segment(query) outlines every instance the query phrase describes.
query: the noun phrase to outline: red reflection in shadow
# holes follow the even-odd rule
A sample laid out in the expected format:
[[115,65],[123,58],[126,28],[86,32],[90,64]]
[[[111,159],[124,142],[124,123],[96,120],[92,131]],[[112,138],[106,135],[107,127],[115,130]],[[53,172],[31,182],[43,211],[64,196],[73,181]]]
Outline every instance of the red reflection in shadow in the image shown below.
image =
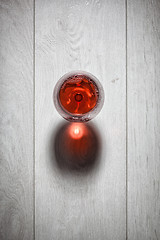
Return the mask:
[[70,134],[71,138],[75,139],[76,140],[77,140],[83,137],[88,134],[87,129],[83,123],[72,123],[68,128],[68,134]]
[[99,151],[100,145],[99,137],[96,130],[91,125],[82,123],[71,123],[69,124],[63,125],[57,132],[55,139],[55,154],[57,162],[61,168],[83,168],[90,167],[94,164],[97,159]]

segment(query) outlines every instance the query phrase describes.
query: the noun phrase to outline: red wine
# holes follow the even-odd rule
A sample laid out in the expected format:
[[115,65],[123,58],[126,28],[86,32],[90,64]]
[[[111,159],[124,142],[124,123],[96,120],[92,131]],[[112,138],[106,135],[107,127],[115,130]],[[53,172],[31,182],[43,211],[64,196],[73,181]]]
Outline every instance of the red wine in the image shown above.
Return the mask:
[[59,101],[64,110],[67,111],[72,114],[83,114],[87,113],[93,109],[96,105],[98,100],[98,88],[95,83],[92,79],[84,75],[81,75],[77,74],[79,75],[74,75],[65,80],[62,85],[59,92]]

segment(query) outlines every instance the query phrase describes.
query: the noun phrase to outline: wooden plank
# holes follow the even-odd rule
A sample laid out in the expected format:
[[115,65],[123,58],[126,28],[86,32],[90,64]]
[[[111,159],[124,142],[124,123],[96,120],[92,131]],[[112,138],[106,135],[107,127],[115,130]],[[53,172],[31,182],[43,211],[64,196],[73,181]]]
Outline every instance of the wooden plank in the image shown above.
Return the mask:
[[[35,9],[36,21],[36,171],[35,175],[36,179],[36,239],[40,240],[45,239],[62,239],[60,240],[79,239],[105,239],[124,240],[126,235],[126,164],[126,111],[125,56],[125,1],[121,0],[93,1],[65,1],[37,0]],[[89,172],[68,171],[58,166],[55,157],[51,158],[51,152],[49,145],[53,145],[52,138],[56,138],[56,147],[59,146],[58,155],[62,154],[65,159],[63,132],[65,128],[61,127],[58,133],[56,129],[60,128],[61,118],[56,111],[53,105],[52,97],[53,89],[58,79],[65,73],[77,69],[88,71],[98,77],[102,83],[105,90],[105,103],[103,109],[97,118],[93,122],[96,124],[93,130],[98,131],[102,139],[102,144],[101,157],[97,158],[96,166],[91,168]]]
[[0,3],[0,239],[5,240],[14,239],[18,240],[27,239],[33,239],[33,113],[33,43],[33,1],[29,0],[17,0],[19,1],[11,0],[5,1],[1,0]]
[[160,1],[158,0],[153,1],[149,0],[141,1],[133,1],[129,0],[128,3],[128,239],[134,240],[141,240],[160,239],[160,163],[160,78]]

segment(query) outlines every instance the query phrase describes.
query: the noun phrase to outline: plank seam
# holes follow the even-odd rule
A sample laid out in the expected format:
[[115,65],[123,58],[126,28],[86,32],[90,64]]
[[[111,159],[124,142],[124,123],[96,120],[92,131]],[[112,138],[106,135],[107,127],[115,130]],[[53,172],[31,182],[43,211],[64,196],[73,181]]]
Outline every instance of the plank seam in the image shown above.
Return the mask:
[[125,0],[126,20],[126,240],[128,240],[128,80],[127,82],[128,78],[128,40],[127,36],[128,30],[127,32],[128,28],[128,10],[127,12],[128,4],[128,0]]
[[33,0],[33,239],[35,240],[35,0]]

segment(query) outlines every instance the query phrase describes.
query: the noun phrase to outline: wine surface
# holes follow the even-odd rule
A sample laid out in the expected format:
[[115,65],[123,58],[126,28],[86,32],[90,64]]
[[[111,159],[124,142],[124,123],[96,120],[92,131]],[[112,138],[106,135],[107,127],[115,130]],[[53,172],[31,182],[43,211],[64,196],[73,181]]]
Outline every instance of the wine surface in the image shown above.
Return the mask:
[[84,75],[75,75],[65,80],[60,89],[59,94],[59,100],[62,107],[65,111],[67,111],[72,114],[84,114],[92,110],[96,105],[98,98],[98,89],[94,81],[88,77]]

